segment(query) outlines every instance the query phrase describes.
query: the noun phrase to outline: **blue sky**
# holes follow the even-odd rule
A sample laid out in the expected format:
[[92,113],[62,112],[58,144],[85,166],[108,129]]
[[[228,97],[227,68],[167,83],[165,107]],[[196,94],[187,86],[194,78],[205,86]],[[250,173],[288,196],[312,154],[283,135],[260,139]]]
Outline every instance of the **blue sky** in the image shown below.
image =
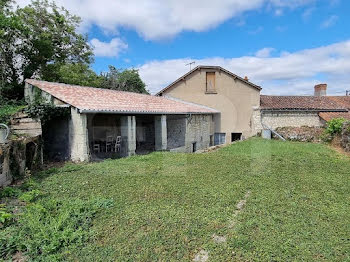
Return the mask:
[[[153,93],[165,86],[189,70],[185,65],[188,61],[194,61],[198,64],[213,65],[220,65],[241,76],[247,75],[251,81],[262,86],[264,94],[300,94],[304,95],[312,94],[314,84],[326,81],[329,85],[329,93],[342,95],[350,86],[350,15],[350,0],[219,0],[215,1],[201,0],[166,0],[132,0],[128,1],[104,0],[97,1],[89,0],[56,0],[57,4],[64,6],[73,13],[82,17],[83,21],[81,31],[88,34],[90,43],[95,49],[95,62],[92,68],[97,72],[106,71],[109,64],[121,68],[137,67],[149,90]],[[21,0],[20,4],[26,4],[29,0]]]

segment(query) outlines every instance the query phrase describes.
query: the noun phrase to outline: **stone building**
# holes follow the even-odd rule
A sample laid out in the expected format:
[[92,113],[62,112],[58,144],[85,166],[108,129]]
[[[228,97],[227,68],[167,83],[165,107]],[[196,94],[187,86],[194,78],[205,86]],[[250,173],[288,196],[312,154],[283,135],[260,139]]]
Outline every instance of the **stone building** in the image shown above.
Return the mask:
[[268,96],[262,95],[260,99],[260,104],[261,122],[265,125],[273,129],[284,127],[300,127],[304,126],[315,127],[320,127],[325,126],[326,122],[334,118],[344,118],[350,120],[350,96],[327,96],[327,85],[325,84],[315,85],[314,96]]
[[70,85],[27,79],[25,87],[25,94],[26,100],[30,105],[39,97],[46,102],[70,112],[67,117],[53,119],[43,127],[44,151],[54,160],[87,161],[97,159],[128,156],[162,150],[181,152],[192,152],[209,147],[214,136],[214,118],[218,111],[209,107],[182,101],[148,95],[97,88]]

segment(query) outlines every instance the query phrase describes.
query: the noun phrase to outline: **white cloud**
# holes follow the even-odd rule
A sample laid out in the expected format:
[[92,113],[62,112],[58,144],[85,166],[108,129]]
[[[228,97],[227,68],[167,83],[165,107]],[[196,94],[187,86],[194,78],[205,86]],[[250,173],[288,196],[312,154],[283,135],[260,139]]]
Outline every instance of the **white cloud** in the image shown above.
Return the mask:
[[247,56],[236,58],[225,58],[217,57],[195,60],[191,58],[157,61],[151,61],[143,65],[139,65],[140,74],[151,92],[155,93],[163,88],[181,76],[188,71],[188,67],[184,65],[191,61],[196,61],[196,65],[218,65],[227,69],[240,76],[248,76],[252,82],[263,87],[263,93],[268,94],[312,94],[314,84],[325,81],[329,83],[331,93],[342,92],[350,87],[350,41],[346,41],[313,49],[307,49],[292,53],[283,52],[277,57],[267,57]]
[[[218,3],[211,0],[130,0],[126,1],[116,0],[55,0],[56,4],[65,7],[73,13],[82,17],[85,30],[92,25],[96,25],[105,31],[109,31],[113,33],[117,32],[120,27],[136,30],[144,39],[154,40],[172,37],[183,31],[192,31],[199,32],[207,30],[216,26],[226,21],[231,18],[236,17],[245,12],[260,9],[266,6],[279,10],[277,13],[282,12],[284,8],[293,8],[311,3],[318,0],[222,0]],[[16,0],[22,6],[29,3],[29,0]]]
[[272,48],[264,48],[259,50],[255,53],[256,58],[257,57],[264,58],[270,57],[271,53],[276,49]]
[[119,38],[113,38],[109,43],[107,42],[103,42],[95,38],[90,41],[90,45],[93,47],[95,56],[100,57],[118,57],[119,53],[123,51],[128,48],[128,45]]
[[338,16],[334,15],[332,15],[321,24],[321,28],[325,29],[333,26],[336,24],[339,18]]

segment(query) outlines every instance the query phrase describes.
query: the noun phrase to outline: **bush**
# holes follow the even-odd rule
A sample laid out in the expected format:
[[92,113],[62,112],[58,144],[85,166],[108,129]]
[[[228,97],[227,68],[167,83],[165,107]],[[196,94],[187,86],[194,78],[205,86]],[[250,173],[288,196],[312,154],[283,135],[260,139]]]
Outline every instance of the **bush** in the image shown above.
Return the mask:
[[6,104],[4,104],[0,105],[0,123],[9,124],[10,119],[12,115],[13,115],[20,110],[24,108],[24,107],[25,106],[16,104],[10,103]]
[[4,226],[7,226],[10,222],[11,224],[12,218],[13,220],[13,215],[7,211],[7,210],[4,204],[1,204],[0,207],[0,228]]
[[19,189],[14,187],[7,187],[3,189],[0,192],[0,200],[1,198],[12,197],[17,197],[23,192]]
[[40,190],[34,189],[34,190],[24,193],[19,197],[19,200],[23,201],[27,203],[28,203],[32,202],[36,200],[41,196],[42,196],[42,194]]
[[339,134],[341,134],[342,128],[345,121],[345,119],[343,118],[335,118],[327,122],[327,126],[326,131],[327,133],[333,136]]

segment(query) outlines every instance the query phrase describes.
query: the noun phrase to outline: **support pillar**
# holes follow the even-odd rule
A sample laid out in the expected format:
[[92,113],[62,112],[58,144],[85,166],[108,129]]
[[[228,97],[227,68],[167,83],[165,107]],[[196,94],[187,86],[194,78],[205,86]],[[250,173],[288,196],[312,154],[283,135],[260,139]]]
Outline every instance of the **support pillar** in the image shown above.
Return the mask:
[[167,150],[167,124],[166,115],[162,115],[158,116],[155,116],[155,147],[156,151],[162,151]]
[[124,156],[130,156],[135,155],[136,147],[136,117],[134,116],[122,116],[121,119],[121,126],[122,146],[122,152]]
[[70,131],[69,129],[70,137],[70,154],[71,160],[76,162],[89,161],[89,150],[88,139],[87,118],[87,114],[80,114],[77,109],[72,107],[71,110]]

